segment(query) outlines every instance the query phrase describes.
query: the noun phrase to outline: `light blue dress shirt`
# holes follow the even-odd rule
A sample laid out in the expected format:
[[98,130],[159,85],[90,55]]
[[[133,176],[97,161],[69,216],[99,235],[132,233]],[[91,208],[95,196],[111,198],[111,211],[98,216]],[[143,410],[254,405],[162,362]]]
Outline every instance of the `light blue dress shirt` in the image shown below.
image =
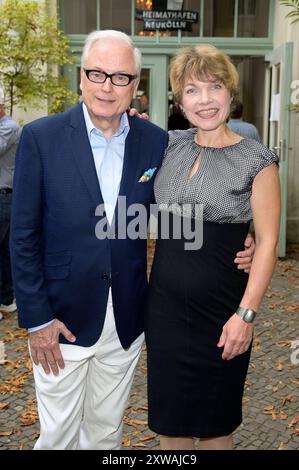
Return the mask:
[[110,225],[112,221],[119,191],[123,167],[124,158],[125,142],[128,133],[130,129],[127,114],[125,113],[121,116],[120,125],[116,133],[108,140],[105,137],[101,130],[97,129],[92,122],[84,102],[83,104],[83,111],[88,134],[93,154],[98,179],[104,202],[107,218]]
[[[109,224],[111,225],[119,192],[124,160],[125,142],[127,136],[130,129],[127,113],[123,113],[120,120],[120,125],[117,131],[108,141],[101,130],[95,127],[91,119],[84,103],[82,103],[84,118],[92,151],[100,188],[102,193],[106,214]],[[51,320],[50,322],[28,329],[29,333],[36,331],[51,324],[54,320]]]

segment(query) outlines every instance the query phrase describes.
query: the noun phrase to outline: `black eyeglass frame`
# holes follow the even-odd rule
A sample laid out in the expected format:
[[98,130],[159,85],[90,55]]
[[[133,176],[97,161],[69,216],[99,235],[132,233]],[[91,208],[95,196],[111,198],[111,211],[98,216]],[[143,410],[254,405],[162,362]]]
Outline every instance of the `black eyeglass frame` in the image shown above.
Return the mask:
[[[106,82],[107,78],[109,78],[111,82],[114,86],[121,86],[119,87],[127,86],[135,79],[137,78],[137,75],[133,75],[124,73],[117,73],[109,74],[101,70],[89,69],[87,69],[83,68],[84,71],[88,79],[89,80],[93,83],[95,83],[102,84]],[[119,75],[127,77],[129,81],[124,85],[117,84],[113,82],[113,77],[117,75]],[[105,79],[101,82],[92,80],[89,76],[91,72],[101,73],[105,75]]]

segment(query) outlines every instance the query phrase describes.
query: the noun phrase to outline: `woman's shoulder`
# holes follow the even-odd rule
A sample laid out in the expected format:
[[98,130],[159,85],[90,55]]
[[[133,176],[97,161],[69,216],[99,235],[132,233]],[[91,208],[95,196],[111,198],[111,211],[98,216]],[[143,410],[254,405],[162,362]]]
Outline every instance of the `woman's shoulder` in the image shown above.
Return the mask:
[[183,130],[174,130],[168,131],[169,137],[169,145],[174,145],[189,141],[194,141],[194,137],[196,132],[196,128],[189,128],[191,129]]
[[279,157],[276,153],[260,142],[250,138],[244,138],[242,142],[242,147],[243,151],[242,152],[248,164],[252,169],[255,175],[264,168],[274,163],[279,164]]
[[244,146],[247,151],[251,156],[256,158],[260,160],[261,159],[266,161],[277,162],[279,161],[279,158],[277,154],[266,146],[260,142],[254,139],[248,138],[244,138],[242,142],[244,143]]

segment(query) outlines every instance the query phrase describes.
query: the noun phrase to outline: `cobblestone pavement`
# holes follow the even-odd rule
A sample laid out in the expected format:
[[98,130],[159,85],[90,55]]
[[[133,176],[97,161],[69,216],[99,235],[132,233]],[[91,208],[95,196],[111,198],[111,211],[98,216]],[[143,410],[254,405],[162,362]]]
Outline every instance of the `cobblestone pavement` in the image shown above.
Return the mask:
[[[298,247],[294,247],[287,260],[279,263],[273,280],[256,323],[254,345],[246,385],[244,400],[244,422],[236,431],[234,436],[237,449],[287,450],[299,448],[299,265]],[[0,384],[0,449],[31,449],[38,435],[39,425],[35,405],[34,387],[31,371],[31,364],[27,354],[26,331],[17,328],[16,314],[4,316],[0,324],[0,337],[5,343],[5,361],[0,366],[1,379]],[[144,348],[137,370],[125,418],[123,449],[148,450],[158,449],[158,438],[147,427],[146,382],[146,352]],[[297,340],[297,345],[291,343]]]

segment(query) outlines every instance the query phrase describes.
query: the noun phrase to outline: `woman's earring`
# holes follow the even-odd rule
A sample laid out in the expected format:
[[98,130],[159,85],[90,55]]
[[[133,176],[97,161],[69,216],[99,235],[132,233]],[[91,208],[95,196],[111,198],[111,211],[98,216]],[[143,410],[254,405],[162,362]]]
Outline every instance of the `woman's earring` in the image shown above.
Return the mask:
[[185,114],[186,116],[184,108],[181,104],[179,106],[181,111],[185,117]]

